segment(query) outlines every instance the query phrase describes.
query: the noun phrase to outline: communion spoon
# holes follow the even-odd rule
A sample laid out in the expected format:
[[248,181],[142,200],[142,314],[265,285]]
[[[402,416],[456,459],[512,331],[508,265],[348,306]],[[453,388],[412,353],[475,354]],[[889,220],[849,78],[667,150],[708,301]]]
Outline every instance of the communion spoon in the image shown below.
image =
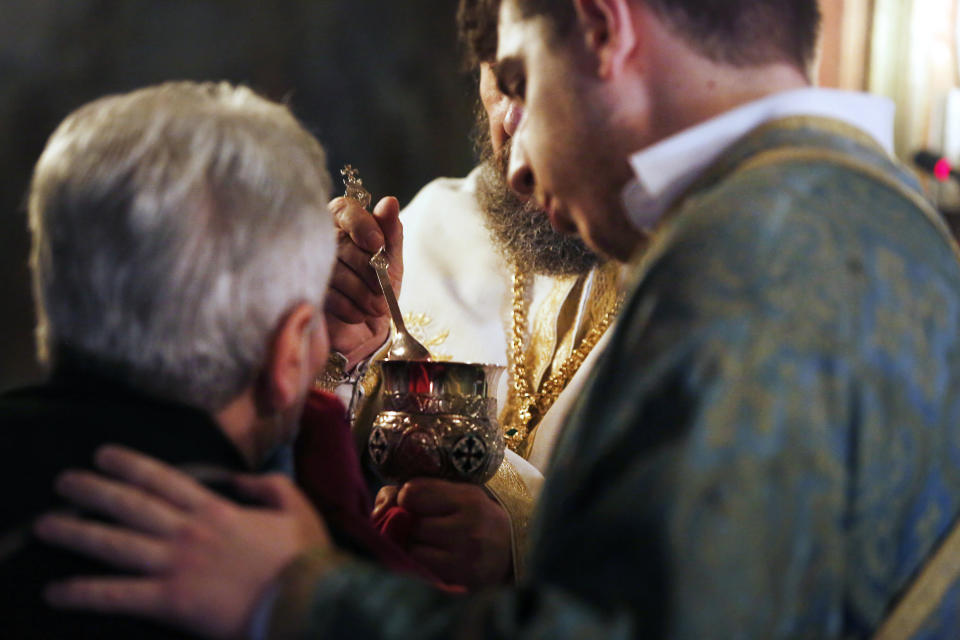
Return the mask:
[[[429,360],[431,356],[429,351],[407,331],[388,273],[389,264],[384,246],[368,262],[374,270],[387,303],[396,332],[392,340],[386,356],[387,360]],[[368,208],[371,202],[371,194],[364,188],[356,170],[347,164],[341,171],[346,189],[345,197],[356,199],[364,208]]]

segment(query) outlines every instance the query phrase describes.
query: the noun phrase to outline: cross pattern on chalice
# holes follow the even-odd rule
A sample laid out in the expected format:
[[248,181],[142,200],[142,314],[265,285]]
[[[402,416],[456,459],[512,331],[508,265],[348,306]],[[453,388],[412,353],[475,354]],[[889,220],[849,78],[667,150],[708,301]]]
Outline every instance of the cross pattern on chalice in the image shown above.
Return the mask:
[[453,448],[451,454],[453,464],[457,470],[464,474],[471,474],[478,470],[485,460],[486,456],[486,448],[481,439],[477,435],[469,434],[460,439]]
[[386,437],[381,428],[376,428],[371,435],[369,446],[371,457],[376,464],[383,464],[386,458],[389,446]]

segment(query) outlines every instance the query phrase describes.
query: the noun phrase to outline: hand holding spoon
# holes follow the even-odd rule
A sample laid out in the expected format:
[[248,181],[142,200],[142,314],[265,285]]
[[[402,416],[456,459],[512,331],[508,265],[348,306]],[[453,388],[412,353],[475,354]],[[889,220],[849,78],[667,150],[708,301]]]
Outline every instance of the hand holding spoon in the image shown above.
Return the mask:
[[[396,331],[386,356],[388,360],[430,360],[430,352],[408,332],[405,326],[393,288],[388,273],[389,263],[384,246],[368,262],[375,271],[389,309]],[[357,200],[365,208],[369,207],[371,200],[371,195],[362,185],[362,180],[358,177],[357,172],[352,166],[346,165],[341,171],[346,189],[345,197]]]

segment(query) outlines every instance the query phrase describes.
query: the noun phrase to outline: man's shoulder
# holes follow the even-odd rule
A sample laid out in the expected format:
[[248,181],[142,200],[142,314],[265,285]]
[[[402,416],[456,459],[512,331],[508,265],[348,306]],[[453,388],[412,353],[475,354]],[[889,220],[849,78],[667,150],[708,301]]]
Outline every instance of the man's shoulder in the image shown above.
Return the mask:
[[13,469],[32,460],[31,467],[57,456],[58,452],[71,450],[74,439],[82,435],[82,431],[69,428],[67,424],[75,424],[82,419],[82,414],[77,413],[75,403],[49,386],[37,385],[9,390],[0,394],[0,448],[10,454]]
[[78,426],[71,402],[49,386],[39,385],[9,390],[0,395],[0,450],[5,451],[5,460],[0,469],[0,482],[6,489],[0,525],[0,598],[5,604],[4,630],[13,637],[119,637],[110,634],[111,626],[105,619],[52,612],[43,605],[39,594],[44,582],[83,571],[103,573],[106,568],[43,545],[31,537],[29,529],[33,520],[45,511],[59,505],[53,490],[54,476],[66,467],[89,467],[92,461],[92,448],[83,446],[81,442],[89,430],[72,428]]
[[[637,295],[656,293],[657,297],[712,318],[765,316],[790,311],[809,317],[810,308],[852,309],[854,300],[890,283],[891,275],[880,268],[893,264],[922,266],[928,282],[933,273],[951,290],[956,290],[960,277],[953,246],[942,224],[930,215],[909,184],[900,181],[895,171],[888,171],[841,156],[824,156],[817,154],[775,157],[772,161],[748,162],[705,187],[692,192],[664,223],[637,270],[643,281]],[[877,261],[876,255],[890,256],[888,261]]]
[[96,447],[109,442],[129,445],[173,463],[189,461],[234,468],[230,449],[219,432],[205,433],[202,417],[189,410],[168,409],[165,403],[140,402],[136,396],[101,392],[82,386],[43,384],[10,390],[0,394],[0,449],[7,454],[0,468],[0,482],[6,491],[0,517],[0,602],[6,603],[3,627],[10,637],[25,638],[169,638],[186,636],[139,621],[124,618],[54,612],[43,604],[40,594],[45,583],[72,575],[110,573],[106,566],[42,544],[29,534],[32,520],[48,510],[63,506],[53,491],[56,474],[68,468],[91,468]]
[[[846,237],[851,243],[841,242],[836,248],[848,250],[885,237],[899,244],[910,238],[949,248],[944,226],[896,162],[883,158],[866,158],[829,149],[811,148],[788,148],[757,154],[704,188],[694,191],[676,210],[675,223],[669,226],[676,233],[701,235],[698,241],[740,252],[773,251],[773,255],[792,244],[811,240],[811,235],[823,240],[838,241]],[[700,233],[723,228],[723,233]]]
[[91,467],[95,450],[101,445],[111,442],[137,448],[174,464],[195,463],[215,465],[240,470],[244,468],[242,458],[212,420],[200,411],[161,401],[155,401],[119,390],[101,389],[54,384],[47,384],[0,393],[0,448],[7,453],[7,459],[0,469],[0,481],[6,486],[19,486],[20,490],[6,498],[3,523],[28,517],[52,504],[52,480],[59,471],[69,467]]

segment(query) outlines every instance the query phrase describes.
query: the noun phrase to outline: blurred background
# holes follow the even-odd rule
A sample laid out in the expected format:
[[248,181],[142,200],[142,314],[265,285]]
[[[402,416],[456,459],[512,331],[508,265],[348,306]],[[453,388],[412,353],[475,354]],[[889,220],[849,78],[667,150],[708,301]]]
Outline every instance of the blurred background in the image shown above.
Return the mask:
[[[73,109],[96,97],[170,79],[225,80],[245,83],[273,98],[285,100],[327,147],[331,173],[347,162],[357,166],[373,195],[397,195],[404,204],[429,178],[464,175],[472,165],[470,137],[474,99],[473,79],[460,73],[454,22],[456,0],[45,0],[0,0],[0,341],[0,390],[38,379],[41,373],[34,361],[24,202],[31,169],[53,127]],[[939,181],[931,169],[916,169],[929,198],[954,222],[960,221],[960,187],[942,168],[960,163],[960,68],[957,57],[960,29],[959,0],[821,0],[824,17],[823,44],[817,75],[822,86],[868,91],[889,97],[897,103],[896,145],[899,158],[912,167],[916,151],[927,150],[942,161]]]
[[[960,0],[820,0],[825,20],[818,82],[823,86],[866,91],[891,98],[896,104],[895,152],[907,164],[916,169],[929,198],[944,213],[955,230],[960,229],[960,182],[945,171],[960,164],[960,65],[957,58],[960,45]],[[923,150],[942,161],[937,170],[941,180],[934,177],[933,163],[924,161],[925,169],[915,162],[916,154]]]
[[328,149],[329,171],[338,179],[341,165],[353,163],[374,196],[397,195],[404,204],[432,177],[465,175],[473,164],[470,137],[474,100],[473,79],[462,74],[455,30],[456,0],[27,0],[0,0],[0,309],[0,390],[37,379],[41,374],[33,356],[33,316],[27,265],[28,239],[24,204],[32,167],[52,130],[69,112],[93,98],[171,79],[224,80],[247,84],[271,98],[285,100]]

